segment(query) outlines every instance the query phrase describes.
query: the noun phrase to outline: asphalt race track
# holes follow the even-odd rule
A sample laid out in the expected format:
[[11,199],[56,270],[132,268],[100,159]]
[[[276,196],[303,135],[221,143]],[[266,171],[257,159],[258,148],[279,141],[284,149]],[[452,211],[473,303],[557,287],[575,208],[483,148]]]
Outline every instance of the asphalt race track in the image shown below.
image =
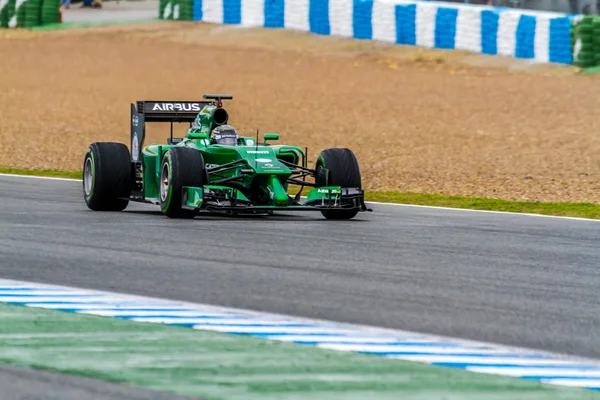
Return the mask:
[[353,221],[327,221],[318,213],[283,214],[270,217],[243,217],[200,216],[193,220],[171,220],[162,216],[158,206],[133,203],[122,213],[98,213],[86,209],[79,182],[0,176],[0,277],[107,290],[416,331],[600,358],[600,246],[600,222],[506,214],[487,213],[373,204],[374,213],[362,213]]

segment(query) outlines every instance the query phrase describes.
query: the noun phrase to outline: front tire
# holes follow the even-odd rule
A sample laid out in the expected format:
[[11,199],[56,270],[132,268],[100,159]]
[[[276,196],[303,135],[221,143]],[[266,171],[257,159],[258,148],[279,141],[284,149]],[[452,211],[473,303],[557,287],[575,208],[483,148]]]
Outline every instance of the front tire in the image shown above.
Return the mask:
[[123,211],[127,206],[131,192],[132,172],[130,160],[130,154],[127,146],[121,143],[105,142],[97,142],[90,145],[84,158],[83,173],[83,189],[84,199],[89,209],[96,211]]
[[[352,151],[346,148],[333,148],[322,151],[316,163],[316,172],[317,170],[316,183],[316,187],[329,186],[354,187],[361,188],[361,175],[357,159]],[[326,211],[321,211],[322,215],[327,219],[333,219],[340,220],[353,218],[358,214],[359,210],[328,210]],[[325,169],[329,170],[326,173]]]
[[182,191],[184,186],[203,187],[208,181],[206,170],[202,154],[198,150],[182,147],[172,147],[165,154],[161,163],[159,187],[160,201],[161,211],[170,218],[194,218],[197,212],[190,210],[182,209]]

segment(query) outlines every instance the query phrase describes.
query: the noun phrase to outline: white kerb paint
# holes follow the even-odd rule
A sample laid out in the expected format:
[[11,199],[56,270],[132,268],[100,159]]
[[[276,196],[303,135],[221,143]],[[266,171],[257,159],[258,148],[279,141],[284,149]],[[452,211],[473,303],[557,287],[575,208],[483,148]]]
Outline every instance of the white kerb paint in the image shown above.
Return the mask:
[[551,17],[543,15],[536,17],[535,38],[534,47],[534,51],[535,61],[543,63],[549,63],[550,59],[550,21]]
[[286,0],[284,11],[284,26],[288,29],[300,30],[306,32],[310,31],[309,14],[309,0]]
[[381,1],[373,1],[372,20],[372,39],[391,43],[396,43],[396,31],[395,8],[395,4],[393,3]]
[[435,44],[435,29],[436,23],[437,5],[419,2],[416,8],[416,45],[428,48],[433,48]]
[[346,0],[329,0],[329,7],[330,34],[336,36],[353,37],[353,2]]
[[462,7],[458,10],[456,25],[455,49],[459,50],[463,50],[481,53],[482,49],[481,42],[481,15],[482,10],[477,8],[468,8]]
[[246,27],[264,27],[264,2],[258,2],[254,0],[241,0],[241,24]]
[[223,5],[223,0],[213,0],[209,1],[203,1],[202,3],[203,21],[206,22],[221,24],[223,23],[224,14]]
[[502,55],[514,57],[516,52],[516,31],[520,19],[521,13],[513,11],[504,11],[500,13],[498,22],[497,43],[497,51],[498,55]]

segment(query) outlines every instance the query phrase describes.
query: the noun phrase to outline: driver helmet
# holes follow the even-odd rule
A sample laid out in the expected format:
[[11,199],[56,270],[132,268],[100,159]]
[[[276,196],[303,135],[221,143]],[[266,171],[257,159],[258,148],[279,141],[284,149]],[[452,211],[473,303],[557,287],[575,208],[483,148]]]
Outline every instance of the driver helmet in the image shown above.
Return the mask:
[[221,125],[214,128],[211,140],[212,144],[236,145],[238,140],[238,134],[235,128],[229,125]]

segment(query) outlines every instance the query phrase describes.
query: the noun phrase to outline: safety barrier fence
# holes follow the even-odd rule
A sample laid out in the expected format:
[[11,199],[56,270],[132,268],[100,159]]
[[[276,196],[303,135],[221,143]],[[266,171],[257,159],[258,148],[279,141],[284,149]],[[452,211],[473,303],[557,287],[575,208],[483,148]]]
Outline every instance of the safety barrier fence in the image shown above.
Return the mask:
[[237,24],[248,27],[281,28],[299,30],[322,35],[332,35],[430,48],[463,50],[481,54],[500,55],[546,63],[574,64],[586,68],[600,64],[600,19],[596,17],[510,8],[431,1],[379,0],[159,0],[159,19],[199,21],[221,24]]
[[[433,1],[379,0],[159,0],[159,19],[201,21],[220,24],[238,24],[249,27],[281,28],[299,30],[322,35],[331,35],[430,48],[463,50],[490,55],[501,55],[547,63],[573,64],[583,68],[600,66],[600,16],[589,16],[533,11],[529,10]],[[27,28],[60,22],[60,0],[0,0],[0,27]]]
[[600,65],[600,16],[585,16],[578,19],[571,32],[571,40],[574,51],[574,56],[577,65],[583,68],[588,68]]
[[36,26],[45,25],[53,23],[58,23],[60,20],[60,0],[0,0],[0,27],[9,28],[31,28]]

